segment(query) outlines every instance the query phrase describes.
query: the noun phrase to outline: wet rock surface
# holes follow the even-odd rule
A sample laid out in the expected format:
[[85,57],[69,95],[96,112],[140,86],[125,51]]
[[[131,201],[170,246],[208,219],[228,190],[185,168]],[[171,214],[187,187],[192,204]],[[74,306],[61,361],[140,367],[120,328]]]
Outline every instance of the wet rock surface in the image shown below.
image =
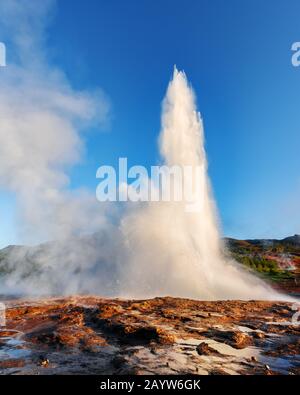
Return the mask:
[[213,374],[300,374],[300,326],[292,320],[294,312],[292,303],[281,302],[245,301],[226,301],[206,302],[166,297],[139,301],[83,297],[74,297],[5,301],[6,309],[6,326],[0,329],[0,374],[7,374]]

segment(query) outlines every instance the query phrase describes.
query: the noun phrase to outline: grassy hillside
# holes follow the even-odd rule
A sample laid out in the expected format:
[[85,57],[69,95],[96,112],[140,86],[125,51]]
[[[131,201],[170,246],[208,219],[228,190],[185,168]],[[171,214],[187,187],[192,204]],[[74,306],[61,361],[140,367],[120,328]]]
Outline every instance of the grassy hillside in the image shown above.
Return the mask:
[[278,288],[282,288],[290,292],[296,293],[300,293],[300,236],[296,235],[280,240],[272,239],[238,240],[230,238],[225,239],[226,246],[229,252],[234,259],[260,276],[269,281]]

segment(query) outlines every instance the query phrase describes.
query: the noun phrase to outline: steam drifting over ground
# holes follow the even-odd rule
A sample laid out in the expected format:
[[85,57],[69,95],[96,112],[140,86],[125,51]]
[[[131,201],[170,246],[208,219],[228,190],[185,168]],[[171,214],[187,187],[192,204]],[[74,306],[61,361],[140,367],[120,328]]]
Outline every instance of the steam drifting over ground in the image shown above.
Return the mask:
[[93,193],[83,190],[71,192],[68,186],[68,168],[79,162],[85,147],[80,134],[83,128],[107,119],[108,103],[101,92],[79,92],[73,89],[63,72],[49,64],[44,49],[44,29],[53,5],[52,1],[39,2],[35,0],[28,3],[12,0],[2,0],[0,6],[0,17],[8,32],[18,55],[15,62],[0,73],[0,187],[16,194],[19,213],[19,229],[22,236],[30,242],[38,239],[59,241],[42,245],[36,248],[12,249],[8,251],[7,269],[10,274],[2,278],[0,292],[23,292],[31,294],[89,292],[104,295],[115,295],[141,297],[164,295],[184,296],[205,299],[237,298],[242,299],[276,299],[276,295],[259,280],[237,268],[236,264],[222,256],[216,213],[208,179],[202,123],[196,111],[194,94],[182,72],[175,71],[164,101],[160,142],[161,155],[165,165],[189,165],[202,167],[199,182],[201,192],[200,213],[185,211],[186,202],[168,202],[148,203],[132,208],[125,213],[117,227],[110,222],[111,206],[108,213],[96,200]]
[[[45,28],[51,18],[55,4],[53,0],[23,2],[18,0],[3,0],[0,4],[0,27],[1,37],[6,40],[9,51],[7,67],[1,69],[0,78],[0,189],[11,191],[16,196],[18,213],[17,217],[19,237],[24,244],[50,240],[60,241],[37,249],[15,249],[11,251],[7,269],[15,268],[13,272],[6,281],[4,291],[8,289],[13,292],[19,290],[30,293],[59,292],[74,292],[81,289],[80,285],[85,276],[80,277],[80,272],[89,271],[91,266],[105,254],[104,250],[96,251],[92,243],[86,243],[84,252],[79,249],[77,240],[78,236],[113,227],[108,222],[107,209],[106,205],[100,206],[96,200],[93,191],[82,189],[70,191],[68,171],[73,165],[80,163],[84,152],[82,134],[87,127],[104,124],[108,118],[109,104],[100,88],[92,92],[74,90],[63,71],[59,69],[48,60],[45,38]],[[87,275],[84,289],[89,288]],[[78,273],[76,279],[72,280],[74,273]]]

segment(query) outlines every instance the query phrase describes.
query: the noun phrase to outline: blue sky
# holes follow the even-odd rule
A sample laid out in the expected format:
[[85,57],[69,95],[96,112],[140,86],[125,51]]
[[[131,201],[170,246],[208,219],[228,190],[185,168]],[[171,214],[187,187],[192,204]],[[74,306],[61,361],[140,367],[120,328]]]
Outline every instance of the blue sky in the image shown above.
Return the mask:
[[[174,66],[185,71],[197,95],[199,109],[204,119],[209,172],[218,206],[224,234],[238,238],[279,237],[300,232],[300,154],[300,119],[299,115],[300,89],[300,69],[291,65],[291,44],[300,40],[299,1],[217,0],[164,0],[160,1],[142,0],[58,0],[47,33],[47,55],[50,63],[63,69],[75,89],[102,89],[110,103],[110,117],[100,134],[92,129],[84,134],[86,150],[83,160],[70,171],[72,187],[85,186],[94,191],[97,185],[96,170],[102,164],[116,164],[120,156],[128,157],[129,163],[150,166],[158,162],[157,136],[159,132],[161,103]],[[15,216],[14,199],[4,191],[0,196],[0,214],[1,218],[0,245],[17,242],[14,227]]]

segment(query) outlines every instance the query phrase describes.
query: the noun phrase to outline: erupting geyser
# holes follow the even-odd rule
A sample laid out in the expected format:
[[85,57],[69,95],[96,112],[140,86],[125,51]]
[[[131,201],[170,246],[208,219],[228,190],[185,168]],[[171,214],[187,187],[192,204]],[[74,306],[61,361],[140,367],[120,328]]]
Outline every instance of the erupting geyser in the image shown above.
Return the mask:
[[150,202],[123,218],[121,227],[127,252],[127,263],[124,267],[122,283],[126,293],[134,297],[145,297],[167,295],[205,299],[275,299],[279,296],[261,281],[238,267],[236,263],[223,255],[214,202],[207,173],[207,168],[202,121],[196,110],[194,93],[188,82],[184,73],[175,68],[173,78],[169,85],[163,104],[162,127],[160,138],[160,152],[165,165],[172,165],[199,167],[198,182],[200,187],[199,202],[200,212],[186,211],[186,202]]
[[[17,182],[23,176],[24,166],[16,159],[12,168],[6,168],[6,158],[11,155],[10,145],[6,133],[2,133],[2,145],[4,173],[13,175],[11,179],[18,195],[29,197],[22,200],[21,212],[25,206],[25,213],[34,214],[25,216],[25,225],[39,233],[41,227],[53,238],[54,242],[40,245],[34,248],[8,248],[5,263],[6,275],[0,276],[0,293],[58,294],[93,293],[110,296],[149,297],[166,295],[188,297],[205,300],[218,299],[287,299],[277,294],[261,281],[244,270],[235,262],[224,256],[219,233],[216,211],[209,183],[201,118],[196,111],[195,98],[184,73],[175,69],[173,79],[169,85],[163,105],[162,126],[160,137],[160,150],[163,163],[167,168],[188,166],[197,172],[183,172],[185,185],[192,185],[195,192],[192,206],[197,210],[190,210],[192,201],[184,195],[182,200],[151,201],[133,204],[120,221],[112,222],[109,216],[101,216],[95,208],[95,202],[80,198],[73,202],[57,184],[38,183],[37,193],[28,193],[28,183]],[[43,177],[45,168],[55,181],[65,174],[57,171],[50,161],[41,167],[38,161],[43,160],[44,141],[56,141],[57,129],[54,124],[43,130],[48,139],[38,140],[43,146],[31,144],[24,146],[23,137],[33,130],[34,141],[40,129],[20,118],[18,124],[12,116],[4,124],[3,131],[13,128],[20,150],[15,152],[24,152],[24,158],[30,157],[27,174],[40,181],[49,181],[49,177]],[[173,187],[179,187],[178,179],[172,179]],[[71,234],[80,228],[79,236]],[[0,184],[7,180],[0,175]],[[30,148],[30,154],[27,154],[26,146]],[[62,156],[69,153],[63,149]],[[65,129],[61,127],[58,132],[62,133]],[[21,171],[9,172],[17,168]],[[167,186],[162,184],[163,192]],[[31,180],[31,192],[34,184]],[[50,224],[46,219],[51,218]]]

